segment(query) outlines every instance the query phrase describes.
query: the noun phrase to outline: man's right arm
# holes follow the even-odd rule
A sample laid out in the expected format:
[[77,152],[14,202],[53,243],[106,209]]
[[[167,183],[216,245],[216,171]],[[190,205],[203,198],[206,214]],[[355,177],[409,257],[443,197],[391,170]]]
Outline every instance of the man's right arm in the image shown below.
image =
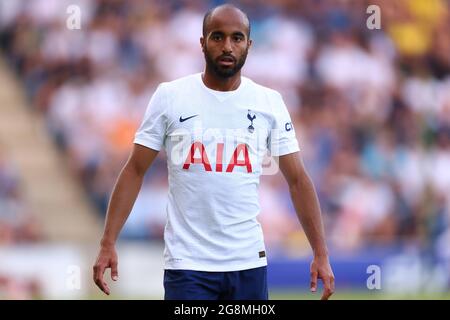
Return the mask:
[[117,267],[118,261],[115,246],[118,236],[132,209],[142,184],[145,173],[157,155],[158,151],[136,144],[134,144],[130,157],[120,173],[112,193],[108,207],[103,235],[100,244],[100,251],[94,266],[93,275],[94,281],[101,290],[109,295],[110,291],[107,283],[102,279],[106,268],[111,268],[111,276],[114,281],[118,279],[118,271]]

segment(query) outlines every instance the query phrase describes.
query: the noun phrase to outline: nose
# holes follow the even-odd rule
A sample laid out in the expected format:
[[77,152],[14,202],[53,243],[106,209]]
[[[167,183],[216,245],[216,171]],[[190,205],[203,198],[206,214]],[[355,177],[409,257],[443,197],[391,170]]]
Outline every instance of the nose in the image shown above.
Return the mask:
[[223,50],[222,48],[223,53],[224,53],[228,54],[232,52],[232,48],[231,41],[230,37],[226,37],[224,43]]

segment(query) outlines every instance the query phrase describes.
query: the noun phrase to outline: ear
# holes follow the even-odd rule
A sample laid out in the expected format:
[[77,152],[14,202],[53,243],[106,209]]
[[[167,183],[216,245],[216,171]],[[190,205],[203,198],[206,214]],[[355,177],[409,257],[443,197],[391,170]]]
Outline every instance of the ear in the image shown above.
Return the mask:
[[252,47],[252,43],[253,43],[252,39],[249,39],[248,42],[248,48],[250,49]]
[[201,36],[200,41],[201,46],[203,53],[204,51],[205,39],[202,37]]

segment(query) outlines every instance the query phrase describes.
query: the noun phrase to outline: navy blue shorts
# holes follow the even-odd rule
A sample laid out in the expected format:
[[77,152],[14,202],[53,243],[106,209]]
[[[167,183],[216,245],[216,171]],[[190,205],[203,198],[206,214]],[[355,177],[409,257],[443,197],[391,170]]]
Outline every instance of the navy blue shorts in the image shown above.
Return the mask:
[[165,300],[268,300],[267,275],[267,266],[257,268],[239,271],[223,272],[212,272],[185,270],[164,270],[164,278]]

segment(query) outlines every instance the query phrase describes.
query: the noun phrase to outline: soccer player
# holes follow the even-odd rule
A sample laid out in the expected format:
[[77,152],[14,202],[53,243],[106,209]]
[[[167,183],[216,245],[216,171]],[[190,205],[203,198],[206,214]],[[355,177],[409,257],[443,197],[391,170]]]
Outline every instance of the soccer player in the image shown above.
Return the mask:
[[322,299],[328,299],[334,291],[334,276],[330,265],[318,199],[313,185],[299,155],[299,148],[289,114],[281,96],[277,91],[264,87],[241,75],[241,71],[252,43],[250,39],[250,24],[247,15],[233,5],[222,5],[206,13],[203,24],[203,36],[199,39],[207,63],[204,72],[160,84],[150,101],[143,121],[135,136],[133,150],[116,183],[108,207],[104,232],[94,269],[93,279],[102,291],[109,295],[110,290],[103,278],[105,268],[111,268],[111,279],[118,280],[118,262],[115,244],[119,234],[132,208],[141,186],[144,175],[161,149],[166,148],[169,178],[167,221],[165,229],[164,272],[165,299],[268,299],[266,272],[267,260],[261,227],[256,218],[259,212],[257,189],[264,155],[268,151],[273,157],[279,157],[279,167],[288,184],[295,209],[313,250],[313,260],[310,267],[311,291],[316,291],[319,278],[324,284]]

